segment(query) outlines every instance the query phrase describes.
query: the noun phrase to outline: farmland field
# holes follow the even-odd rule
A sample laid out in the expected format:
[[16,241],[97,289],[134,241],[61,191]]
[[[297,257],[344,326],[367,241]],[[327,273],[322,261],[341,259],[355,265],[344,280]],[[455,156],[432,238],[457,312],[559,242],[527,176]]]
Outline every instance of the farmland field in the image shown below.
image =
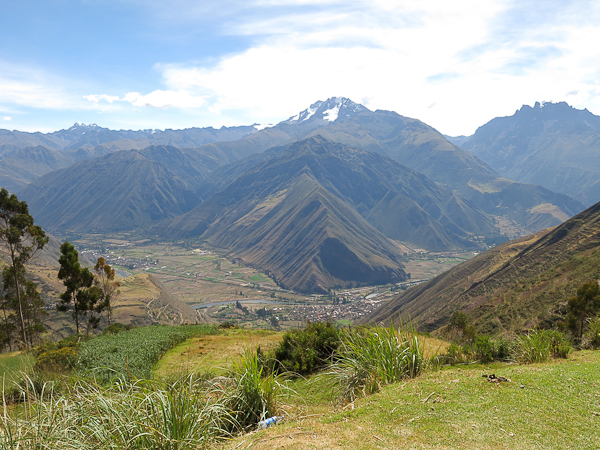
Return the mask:
[[212,326],[204,325],[187,325],[185,326],[153,326],[136,328],[116,334],[102,335],[81,344],[76,364],[77,370],[81,373],[90,373],[96,376],[99,380],[104,381],[120,376],[150,379],[153,365],[170,349],[194,335],[206,335],[218,333],[218,329]]

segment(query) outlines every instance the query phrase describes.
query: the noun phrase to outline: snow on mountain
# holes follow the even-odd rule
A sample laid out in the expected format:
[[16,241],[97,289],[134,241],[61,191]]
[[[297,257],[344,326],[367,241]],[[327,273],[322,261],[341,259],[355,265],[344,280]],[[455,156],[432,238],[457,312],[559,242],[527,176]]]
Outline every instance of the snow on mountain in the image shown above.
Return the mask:
[[317,101],[301,112],[282,123],[294,124],[311,120],[319,120],[333,122],[340,118],[348,118],[353,116],[357,113],[363,111],[368,111],[368,109],[362,105],[355,103],[349,99],[344,97],[333,97],[325,101]]
[[253,127],[258,131],[260,131],[266,128],[270,128],[276,125],[270,124],[254,124]]

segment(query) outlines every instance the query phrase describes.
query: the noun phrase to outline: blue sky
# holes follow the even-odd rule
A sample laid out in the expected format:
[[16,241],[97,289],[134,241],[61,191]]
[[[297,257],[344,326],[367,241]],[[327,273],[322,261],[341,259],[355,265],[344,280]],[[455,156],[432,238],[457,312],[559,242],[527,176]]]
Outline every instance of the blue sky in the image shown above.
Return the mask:
[[510,115],[524,104],[533,105],[535,101],[563,101],[600,115],[600,1],[537,1],[434,0],[422,2],[411,0],[318,0],[222,0],[218,2],[183,0],[22,0],[3,2],[0,17],[0,128],[46,132],[70,127],[75,122],[93,123],[113,129],[178,128],[276,123],[294,115],[315,101],[343,95],[372,109],[387,109],[422,120],[449,135],[472,134],[477,127],[497,116]]

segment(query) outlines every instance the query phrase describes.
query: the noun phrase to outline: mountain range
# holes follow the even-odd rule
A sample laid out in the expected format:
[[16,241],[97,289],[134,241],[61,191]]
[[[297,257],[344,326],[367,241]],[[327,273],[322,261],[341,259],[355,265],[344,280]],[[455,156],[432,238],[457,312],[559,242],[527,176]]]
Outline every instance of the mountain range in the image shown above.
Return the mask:
[[[152,229],[168,238],[202,239],[249,263],[270,271],[282,285],[301,290],[321,292],[331,287],[389,282],[406,279],[397,242],[429,251],[480,247],[484,241],[497,242],[501,235],[512,237],[559,224],[585,208],[577,199],[544,188],[503,178],[482,160],[453,144],[429,125],[388,111],[372,111],[345,98],[333,98],[315,104],[277,125],[156,132],[114,132],[99,127],[78,125],[68,130],[45,135],[13,132],[0,134],[5,149],[46,140],[55,147],[24,148],[4,156],[0,176],[14,174],[15,184],[30,183],[17,194],[28,203],[36,221],[51,231],[101,232]],[[152,139],[173,144],[144,147]],[[200,145],[201,138],[212,142]]]
[[459,145],[487,163],[502,176],[525,183],[537,184],[553,191],[570,195],[588,206],[600,201],[600,118],[587,110],[577,110],[564,102],[554,103],[549,102],[541,104],[538,102],[532,107],[525,105],[511,116],[495,118],[478,129],[473,136],[458,138]]
[[228,186],[188,213],[155,227],[160,234],[174,238],[199,237],[214,246],[226,249],[250,264],[267,269],[282,285],[296,290],[325,292],[328,287],[346,287],[356,283],[381,284],[407,279],[402,271],[400,250],[388,238],[420,247],[425,246],[439,249],[477,247],[468,237],[477,234],[489,234],[495,231],[493,223],[477,208],[438,186],[425,176],[380,155],[329,141],[317,135],[274,150],[275,156],[248,170]]

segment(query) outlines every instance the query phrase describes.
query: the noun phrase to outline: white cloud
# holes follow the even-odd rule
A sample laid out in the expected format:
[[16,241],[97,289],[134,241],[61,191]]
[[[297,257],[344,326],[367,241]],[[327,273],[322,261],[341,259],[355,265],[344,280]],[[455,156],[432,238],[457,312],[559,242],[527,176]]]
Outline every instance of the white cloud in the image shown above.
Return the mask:
[[105,95],[107,94],[99,95],[95,94],[93,95],[88,95],[84,96],[84,98],[91,102],[95,103],[99,103],[101,101],[106,101],[111,104],[115,101],[119,100],[119,96],[115,96]]
[[190,108],[197,108],[203,105],[205,101],[202,97],[194,95],[185,90],[180,90],[176,91],[170,90],[157,90],[145,95],[135,92],[128,92],[122,100],[129,102],[135,106],[162,108],[167,107]]
[[[441,0],[425,3],[386,1],[380,0],[375,8],[364,2],[349,2],[353,8],[367,13],[355,16],[346,10],[304,12],[301,16],[284,14],[261,20],[250,19],[228,30],[234,34],[265,36],[258,44],[243,52],[225,56],[214,66],[171,64],[157,65],[168,88],[202,95],[212,110],[224,116],[244,110],[261,122],[274,122],[292,115],[314,101],[334,96],[346,96],[358,101],[368,97],[370,108],[390,109],[404,115],[420,119],[449,134],[472,134],[476,128],[495,116],[511,114],[524,103],[546,100],[563,100],[570,92],[569,103],[600,113],[600,97],[597,98],[600,49],[591,42],[600,42],[600,27],[571,26],[569,21],[533,24],[521,41],[503,41],[501,36],[494,34],[495,22],[515,5],[508,1],[483,2],[470,0],[449,3]],[[267,3],[287,4],[291,2],[276,1]]]
[[136,92],[130,92],[124,95],[123,98],[104,94],[100,95],[96,94],[84,96],[87,100],[96,104],[105,101],[111,104],[116,101],[123,102],[127,102],[134,106],[139,107],[166,108],[166,107],[189,108],[197,108],[203,105],[206,101],[200,96],[194,95],[185,90],[171,91],[173,90],[156,90],[146,95]]
[[[533,6],[524,14],[523,3],[516,0],[471,0],[415,2],[411,0],[269,0],[225,1],[217,7],[206,2],[175,0],[175,6],[152,0],[149,8],[170,22],[212,19],[217,34],[233,36],[250,46],[244,50],[224,55],[210,62],[160,62],[153,67],[162,75],[162,84],[140,93],[138,88],[105,94],[85,95],[88,107],[112,112],[144,107],[148,118],[152,107],[167,111],[172,107],[194,115],[201,110],[204,119],[215,121],[202,125],[262,123],[274,123],[293,115],[315,101],[334,96],[346,96],[372,109],[387,109],[422,120],[447,134],[472,134],[477,127],[496,116],[511,114],[525,102],[566,100],[574,106],[600,114],[600,46],[600,28],[595,25],[599,15],[597,6],[581,9],[566,7],[556,14],[550,6],[538,17]],[[0,103],[4,91],[0,81]]]
[[2,119],[5,121],[11,121],[12,119],[11,117],[7,116],[6,116]]

